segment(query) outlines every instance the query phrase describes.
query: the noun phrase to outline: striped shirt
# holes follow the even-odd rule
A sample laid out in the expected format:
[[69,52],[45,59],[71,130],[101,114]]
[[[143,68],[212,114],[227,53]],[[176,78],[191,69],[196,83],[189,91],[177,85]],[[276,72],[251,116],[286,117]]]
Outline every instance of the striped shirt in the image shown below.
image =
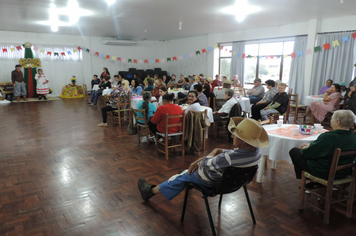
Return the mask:
[[194,173],[196,178],[204,183],[209,185],[213,185],[219,182],[226,168],[230,166],[237,167],[248,167],[253,166],[258,164],[261,158],[260,149],[258,148],[255,149],[257,150],[238,149],[239,148],[231,150],[225,150],[220,154],[214,157],[206,157],[198,163],[198,169]]

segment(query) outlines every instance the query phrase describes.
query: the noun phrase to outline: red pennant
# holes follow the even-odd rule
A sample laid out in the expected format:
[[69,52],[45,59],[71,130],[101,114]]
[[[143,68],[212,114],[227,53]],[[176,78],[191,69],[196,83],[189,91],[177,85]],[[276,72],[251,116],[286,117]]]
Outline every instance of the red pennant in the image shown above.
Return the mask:
[[1,49],[4,51],[2,52],[8,52],[6,48]]
[[137,59],[135,59],[134,58],[133,63],[136,63],[137,65]]
[[206,49],[202,49],[202,53],[206,53]]
[[159,59],[157,59],[156,58],[155,63],[159,63]]
[[110,59],[110,55],[106,55],[106,59]]
[[78,47],[79,52],[81,50],[83,49],[80,47]]
[[353,39],[356,39],[356,32],[352,34]]
[[244,54],[242,54],[242,58],[245,58],[247,56]]
[[221,50],[225,47],[221,46],[220,49]]
[[292,54],[291,52],[291,58],[295,58],[296,56],[297,55],[293,52]]
[[99,56],[99,52],[96,52],[95,55],[98,56]]
[[60,55],[65,56],[65,53],[63,52],[60,53],[62,54]]
[[148,64],[148,60],[144,60],[144,63],[147,64]]
[[324,51],[328,49],[330,49],[330,45],[331,44],[327,43],[323,45],[324,49]]
[[173,61],[177,61],[177,57],[173,57]]
[[53,53],[51,52],[47,52],[47,55],[51,55]]
[[271,59],[275,58],[273,57],[275,56],[270,56]]
[[15,47],[18,49],[16,50],[22,50],[22,47],[20,46]]
[[117,57],[117,60],[121,62],[121,57]]

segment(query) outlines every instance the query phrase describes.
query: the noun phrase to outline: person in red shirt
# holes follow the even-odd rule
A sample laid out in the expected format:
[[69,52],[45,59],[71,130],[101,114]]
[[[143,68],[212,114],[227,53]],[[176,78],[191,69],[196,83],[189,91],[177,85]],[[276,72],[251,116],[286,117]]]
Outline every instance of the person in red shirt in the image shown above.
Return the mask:
[[109,73],[108,68],[104,67],[103,70],[103,72],[102,72],[100,77],[101,81],[102,81],[105,76],[110,75],[110,71]]
[[163,87],[163,83],[162,79],[158,78],[160,79],[156,79],[155,82],[155,87],[153,91],[152,92],[152,96],[156,97],[157,102],[158,101],[160,96],[159,91],[159,89]]
[[220,77],[221,76],[217,75],[216,74],[215,79],[212,83],[211,86],[211,92],[213,92],[214,87],[221,85],[220,84]]
[[[165,120],[166,114],[171,115],[179,115],[183,113],[183,111],[180,106],[177,105],[172,103],[174,96],[174,94],[165,94],[162,99],[162,101],[163,105],[159,107],[152,118],[148,124],[149,127],[151,131],[155,134],[156,134],[156,132],[164,133],[165,131]],[[178,127],[172,127],[168,129],[168,133],[175,133],[180,131],[182,127],[176,126]],[[180,123],[182,118],[174,118],[169,120],[169,124],[175,124]]]

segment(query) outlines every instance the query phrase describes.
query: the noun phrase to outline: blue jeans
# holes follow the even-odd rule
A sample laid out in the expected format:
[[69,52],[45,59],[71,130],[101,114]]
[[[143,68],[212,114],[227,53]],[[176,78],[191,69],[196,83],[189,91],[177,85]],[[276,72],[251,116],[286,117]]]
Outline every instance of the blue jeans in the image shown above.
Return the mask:
[[25,96],[27,95],[25,83],[23,82],[15,82],[16,86],[14,86],[14,96],[16,97],[21,96]]
[[278,114],[279,112],[277,110],[273,109],[268,109],[266,110],[262,109],[261,111],[260,109],[261,120],[263,121],[268,119],[268,115],[273,114]]
[[[91,103],[93,103],[93,100],[95,105],[96,105],[99,97],[101,94],[102,96],[102,90],[99,91],[93,92],[91,98]],[[95,102],[94,100],[95,99]]]
[[251,104],[255,104],[261,100],[262,98],[263,97],[249,96],[250,102]]

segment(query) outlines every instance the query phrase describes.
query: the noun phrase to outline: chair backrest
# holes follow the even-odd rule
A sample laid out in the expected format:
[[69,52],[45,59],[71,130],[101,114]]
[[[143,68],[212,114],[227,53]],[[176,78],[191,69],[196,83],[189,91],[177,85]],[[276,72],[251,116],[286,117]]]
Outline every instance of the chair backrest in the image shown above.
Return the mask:
[[255,175],[258,168],[257,164],[254,166],[241,168],[237,167],[228,167],[224,172],[220,182],[217,188],[216,189],[216,193],[219,194],[225,194],[230,193],[236,191],[241,188],[241,187],[246,185],[252,181]]
[[288,93],[289,100],[288,101],[286,112],[285,114],[286,114],[284,118],[284,120],[285,118],[284,123],[288,122],[289,118],[290,109],[291,97],[292,94],[290,93]]
[[[336,172],[339,170],[348,169],[352,169],[352,178],[355,179],[356,175],[356,164],[354,161],[356,157],[356,150],[350,151],[343,151],[342,153],[340,148],[336,148],[334,152],[333,158],[332,161],[330,168],[328,180],[328,184],[332,185],[332,183],[335,179]],[[353,156],[353,162],[349,164],[342,165],[338,165],[341,156],[345,158],[346,156],[351,157],[349,156]]]
[[292,94],[293,89],[291,88],[288,89],[288,94]]
[[237,117],[235,116],[242,117],[242,110],[241,106],[238,102],[234,104],[231,109],[229,113],[229,118],[232,117]]
[[339,109],[339,105],[341,100],[341,97],[339,97],[336,102],[334,108],[334,110],[338,110]]
[[226,102],[226,99],[216,99],[215,97],[214,108],[215,108],[214,110],[215,112],[215,109],[217,110],[218,110],[223,106],[221,104]]
[[239,94],[244,96],[245,94],[245,89],[242,87],[236,87],[238,86],[234,87],[234,92],[235,94]]
[[290,94],[290,99],[289,97],[290,102],[290,106],[292,104],[296,106],[297,108],[298,106],[298,94]]
[[[185,129],[185,113],[183,112],[182,114],[178,115],[170,115],[167,113],[166,112],[165,123],[165,133],[168,135],[169,128],[180,126],[181,128],[180,130],[183,132]],[[169,120],[175,118],[181,118],[179,123],[171,124],[169,124]]]
[[[141,120],[144,124],[146,127],[147,125],[147,119],[146,110],[144,109],[141,110],[137,109],[131,108],[133,115],[137,122],[137,124],[141,124],[144,125],[143,124],[138,122],[138,120]],[[143,114],[143,118],[137,116],[137,113],[140,112]]]
[[[129,95],[125,97],[118,97],[118,110],[128,110],[130,109],[131,101],[131,95]],[[122,107],[125,106],[125,108],[123,109],[120,108]]]

